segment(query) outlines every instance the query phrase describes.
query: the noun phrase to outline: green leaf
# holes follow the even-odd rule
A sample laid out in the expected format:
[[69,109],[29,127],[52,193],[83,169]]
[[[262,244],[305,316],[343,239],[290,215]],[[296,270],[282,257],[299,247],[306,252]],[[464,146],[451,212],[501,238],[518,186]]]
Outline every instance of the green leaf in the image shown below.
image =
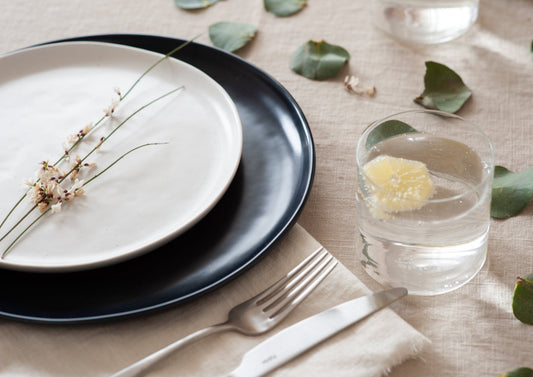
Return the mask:
[[279,17],[286,17],[298,12],[302,9],[307,5],[307,0],[264,0],[264,6],[265,10],[274,14]]
[[532,273],[523,277],[524,278],[519,277],[514,290],[512,306],[514,315],[518,319],[522,322],[533,326],[533,273]]
[[506,372],[503,376],[499,376],[502,377],[533,377],[533,370],[529,368],[525,367],[521,367],[521,368]]
[[533,169],[528,169],[518,173],[515,173],[501,166],[495,166],[494,177],[492,191],[491,212],[491,216],[497,218],[508,218],[519,214],[527,205],[530,202],[533,195]]
[[220,22],[209,26],[209,36],[213,44],[217,47],[232,52],[237,50],[246,45],[249,41],[253,39],[257,31],[256,27],[252,25],[242,23],[226,22]]
[[464,83],[459,75],[445,65],[427,60],[426,64],[426,71],[424,79],[425,91],[413,101],[429,109],[436,109],[452,113],[457,112],[471,96],[471,91]]
[[397,120],[389,120],[382,123],[371,131],[367,138],[365,145],[366,149],[371,149],[375,145],[380,142],[391,137],[408,133],[419,132],[409,125],[401,121]]
[[200,9],[206,8],[214,4],[220,0],[175,0],[175,3],[180,7],[187,10]]
[[525,367],[523,367],[510,371],[506,372],[502,377],[533,377],[533,370],[529,368]]
[[528,367],[523,367],[508,372],[503,376],[505,377],[533,377],[533,369],[527,368]]
[[310,40],[299,47],[294,53],[290,62],[290,68],[295,72],[307,78],[317,80],[322,80],[336,76],[340,71],[343,65],[349,60],[350,56],[348,52],[342,47],[330,44],[322,40],[317,42]]

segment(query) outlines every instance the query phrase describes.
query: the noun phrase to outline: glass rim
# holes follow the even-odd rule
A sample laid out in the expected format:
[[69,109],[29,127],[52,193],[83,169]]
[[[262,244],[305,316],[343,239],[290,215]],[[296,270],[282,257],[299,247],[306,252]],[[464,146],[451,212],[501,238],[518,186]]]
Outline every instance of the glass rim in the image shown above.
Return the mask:
[[[409,110],[398,112],[372,122],[364,129],[357,143],[356,152],[356,161],[358,174],[362,176],[366,182],[368,182],[384,193],[400,200],[415,203],[442,203],[454,201],[460,199],[477,191],[489,181],[493,180],[494,164],[495,155],[493,145],[487,134],[478,126],[466,119],[458,115],[451,113],[438,110],[420,109]],[[438,199],[433,199],[421,200],[403,197],[393,193],[385,189],[371,179],[365,174],[359,152],[362,148],[366,148],[364,141],[366,142],[366,137],[371,131],[375,127],[390,118],[406,114],[414,114],[421,113],[433,114],[456,119],[463,121],[478,132],[487,143],[488,148],[490,152],[490,163],[488,164],[489,172],[480,182],[470,188],[465,192],[449,197]]]

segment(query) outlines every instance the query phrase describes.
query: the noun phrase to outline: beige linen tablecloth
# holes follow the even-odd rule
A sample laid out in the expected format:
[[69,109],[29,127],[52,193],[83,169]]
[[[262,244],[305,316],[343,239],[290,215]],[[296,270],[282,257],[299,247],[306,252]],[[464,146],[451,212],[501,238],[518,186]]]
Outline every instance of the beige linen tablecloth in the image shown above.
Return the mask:
[[[187,38],[200,34],[199,42],[209,44],[207,26],[219,21],[247,22],[256,25],[259,30],[254,42],[239,52],[240,56],[269,73],[290,91],[304,111],[313,133],[317,155],[315,184],[299,223],[372,290],[380,287],[366,276],[358,261],[357,252],[360,248],[355,211],[355,143],[363,128],[371,121],[395,112],[419,107],[411,100],[423,91],[424,61],[432,60],[445,64],[457,71],[473,92],[473,96],[459,114],[480,125],[494,142],[497,163],[516,171],[533,166],[533,124],[533,63],[530,50],[533,37],[533,0],[481,0],[479,21],[467,35],[452,42],[436,46],[414,47],[398,43],[375,29],[370,23],[367,8],[368,0],[309,0],[307,8],[291,18],[278,18],[264,11],[262,0],[224,0],[203,11],[187,12],[176,7],[172,0],[118,0],[110,1],[52,0],[48,1],[26,0],[12,1],[2,0],[0,16],[0,53],[53,39],[91,34],[114,33],[141,33]],[[533,205],[530,204],[520,216],[503,221],[493,221],[489,241],[489,259],[482,271],[472,282],[457,291],[438,297],[410,297],[393,307],[398,314],[432,341],[419,359],[408,361],[390,372],[393,377],[433,376],[444,377],[494,376],[521,366],[533,367],[532,339],[533,327],[522,324],[513,317],[511,303],[516,276],[533,272]],[[349,63],[338,78],[321,82],[310,81],[295,74],[288,67],[290,58],[295,49],[309,39],[322,39],[343,46],[352,55]],[[376,86],[378,92],[374,98],[351,95],[342,89],[342,79],[348,73],[358,75],[363,83]],[[32,352],[37,355],[42,351],[37,346],[27,349],[18,349],[18,353]],[[83,366],[101,365],[97,361]],[[0,348],[8,347],[0,341]]]

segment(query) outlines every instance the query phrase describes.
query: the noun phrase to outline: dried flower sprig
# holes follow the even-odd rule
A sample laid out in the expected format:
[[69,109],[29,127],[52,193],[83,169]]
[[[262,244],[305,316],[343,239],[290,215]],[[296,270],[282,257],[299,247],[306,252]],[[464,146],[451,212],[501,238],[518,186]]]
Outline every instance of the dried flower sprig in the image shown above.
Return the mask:
[[[130,150],[120,156],[100,172],[86,181],[76,179],[73,185],[68,189],[62,189],[53,176],[49,176],[48,179],[42,179],[41,182],[46,182],[48,186],[52,181],[52,188],[48,192],[48,188],[42,189],[43,183],[33,185],[31,190],[32,200],[38,203],[33,207],[31,211],[40,206],[38,205],[44,204],[40,215],[27,226],[8,246],[3,252],[0,259],[4,259],[8,255],[12,248],[23,235],[49,212],[54,213],[60,212],[62,207],[63,203],[70,201],[77,197],[82,196],[85,192],[83,188],[88,184],[106,172],[121,160],[131,153],[142,148],[149,146],[162,145],[167,143],[146,143]],[[43,178],[51,172],[60,172],[59,169],[43,161],[44,173]],[[0,241],[5,238],[6,234]],[[23,220],[22,218],[19,223]]]
[[[121,102],[127,97],[145,76],[162,62],[168,58],[194,41],[197,38],[195,37],[181,44],[162,57],[144,71],[123,95],[118,88],[113,89],[118,96],[118,102],[115,100],[110,107],[104,109],[104,115],[99,118],[94,124],[90,123],[84,127],[77,133],[68,137],[67,141],[64,145],[64,152],[53,165],[56,166],[60,164],[63,160],[68,160],[70,154],[83,140],[86,136],[101,125],[105,120],[111,116],[118,105]],[[18,206],[24,201],[30,190],[29,188],[19,199],[5,216],[0,224],[0,228],[2,228]],[[112,106],[114,111],[110,111]]]
[[[104,137],[100,138],[96,146],[91,149],[83,158],[78,158],[75,164],[68,172],[64,173],[55,166],[45,161],[41,163],[42,167],[38,171],[37,178],[35,182],[30,185],[30,189],[26,192],[25,196],[31,193],[31,198],[34,204],[0,239],[0,243],[27,218],[35,209],[39,209],[43,213],[48,212],[54,199],[64,201],[63,194],[67,196],[75,194],[75,190],[62,188],[61,184],[66,178],[72,176],[76,171],[76,175],[80,168],[85,165],[85,160],[89,157],[106,141],[117,131],[133,117],[146,108],[158,101],[172,94],[184,89],[184,87],[178,87],[154,99],[140,107],[129,115]],[[54,196],[59,193],[59,198]],[[73,187],[77,184],[75,180]],[[27,232],[24,229],[23,233]],[[34,223],[33,221],[30,228]]]
[[[55,163],[51,164],[47,161],[42,161],[40,169],[35,180],[26,182],[29,188],[15,204],[0,223],[0,229],[28,195],[34,204],[0,239],[0,243],[36,209],[40,210],[41,214],[26,227],[5,250],[0,258],[3,259],[8,253],[16,242],[37,222],[48,212],[55,213],[60,211],[64,202],[71,200],[76,197],[83,195],[84,191],[83,187],[105,172],[128,154],[140,148],[150,145],[155,145],[161,143],[152,143],[144,144],[129,151],[121,156],[105,169],[91,178],[87,182],[77,179],[77,175],[82,168],[95,167],[95,164],[85,162],[96,150],[127,122],[138,113],[154,103],[184,88],[180,87],[172,90],[156,98],[134,111],[105,136],[100,138],[96,146],[91,149],[83,158],[76,156],[75,160],[67,173],[63,173],[57,166],[64,161],[69,161],[71,153],[86,137],[90,133],[115,113],[117,107],[132,91],[147,74],[163,61],[192,42],[194,38],[177,47],[158,60],[142,73],[123,95],[118,87],[114,89],[119,99],[113,100],[110,106],[104,109],[104,115],[95,123],[90,123],[81,129],[75,134],[70,136],[64,144],[64,152]],[[74,183],[68,188],[63,188],[62,183],[68,176]]]

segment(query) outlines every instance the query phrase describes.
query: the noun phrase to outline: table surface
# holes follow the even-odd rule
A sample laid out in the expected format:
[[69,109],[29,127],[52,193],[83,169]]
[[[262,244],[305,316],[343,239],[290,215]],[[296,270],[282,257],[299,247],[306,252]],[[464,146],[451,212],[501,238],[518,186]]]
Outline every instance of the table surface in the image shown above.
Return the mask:
[[[357,251],[361,248],[355,211],[355,144],[362,130],[371,121],[399,111],[420,108],[412,100],[423,91],[424,62],[430,60],[445,64],[458,72],[474,94],[459,113],[480,126],[493,140],[497,164],[515,171],[533,167],[533,129],[531,116],[533,96],[533,61],[531,51],[533,35],[533,0],[481,0],[478,22],[466,35],[452,42],[431,46],[411,46],[399,43],[372,26],[367,8],[368,0],[311,0],[302,12],[287,18],[279,18],[265,11],[261,0],[224,0],[202,11],[186,11],[178,8],[172,0],[95,0],[91,1],[73,0],[0,0],[2,11],[0,15],[0,54],[49,40],[93,34],[122,33],[152,34],[186,39],[199,35],[198,42],[210,45],[208,26],[219,21],[247,22],[258,27],[257,37],[237,54],[270,74],[289,90],[304,111],[312,131],[316,147],[316,174],[312,193],[298,222],[372,290],[380,287],[361,270]],[[517,276],[533,273],[532,203],[519,216],[502,221],[492,220],[489,243],[489,258],[481,272],[467,285],[449,294],[433,297],[410,297],[394,307],[397,313],[433,342],[420,359],[409,361],[391,371],[391,377],[414,376],[495,376],[522,366],[533,367],[530,342],[533,337],[533,326],[524,325],[514,318],[511,307],[512,295]],[[352,57],[338,77],[321,82],[309,80],[295,74],[289,68],[290,57],[299,46],[310,39],[342,45]],[[343,91],[343,79],[348,73],[358,76],[364,84],[376,86],[376,97],[359,96]]]

